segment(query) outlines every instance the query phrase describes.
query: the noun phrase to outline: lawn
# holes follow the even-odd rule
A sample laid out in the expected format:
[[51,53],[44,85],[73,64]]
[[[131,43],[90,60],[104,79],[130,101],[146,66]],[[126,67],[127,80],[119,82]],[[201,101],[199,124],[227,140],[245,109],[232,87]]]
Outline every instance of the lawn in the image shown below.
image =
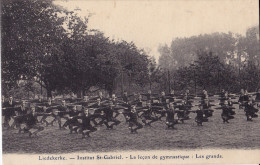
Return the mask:
[[190,115],[191,119],[182,124],[177,124],[174,130],[166,130],[165,119],[164,117],[162,121],[154,122],[151,127],[146,126],[142,129],[138,131],[138,134],[129,134],[128,125],[124,120],[122,115],[118,118],[123,122],[112,130],[106,130],[105,126],[99,127],[99,130],[92,134],[90,138],[82,139],[80,134],[69,134],[69,130],[59,130],[57,125],[53,126],[45,127],[45,130],[39,133],[38,137],[29,138],[27,134],[18,134],[18,130],[3,130],[3,153],[60,153],[83,152],[99,152],[141,150],[167,150],[196,149],[206,149],[210,148],[221,149],[260,149],[260,118],[255,118],[252,122],[247,121],[243,110],[237,108],[235,118],[227,124],[223,124],[221,117],[221,110],[215,110],[212,118],[209,118],[209,122],[203,123],[203,126],[197,126],[194,120],[195,114],[191,113]]

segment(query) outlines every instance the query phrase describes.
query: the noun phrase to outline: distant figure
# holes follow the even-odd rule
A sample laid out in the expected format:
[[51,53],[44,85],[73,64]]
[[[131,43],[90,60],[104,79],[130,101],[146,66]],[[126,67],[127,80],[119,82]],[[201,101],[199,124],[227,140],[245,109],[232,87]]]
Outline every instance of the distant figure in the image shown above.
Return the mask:
[[204,122],[208,122],[208,121],[207,117],[204,117],[203,106],[201,105],[199,105],[199,109],[195,111],[192,111],[198,114],[197,115],[195,119],[195,123],[196,122],[198,126],[202,126],[203,121]]
[[253,118],[257,118],[259,116],[256,114],[259,110],[255,108],[253,103],[252,100],[249,100],[247,104],[245,106],[245,110],[244,110],[246,113],[247,121],[252,121]]
[[234,116],[233,115],[235,114],[233,110],[232,111],[233,107],[228,105],[228,101],[224,101],[224,105],[222,105],[222,111],[221,116],[223,120],[223,123],[229,123],[229,122],[230,119],[234,119]]
[[166,129],[174,128],[174,125],[178,123],[178,120],[175,119],[175,111],[176,111],[173,103],[171,103],[170,102],[169,107],[170,108],[166,109],[166,123],[167,127]]

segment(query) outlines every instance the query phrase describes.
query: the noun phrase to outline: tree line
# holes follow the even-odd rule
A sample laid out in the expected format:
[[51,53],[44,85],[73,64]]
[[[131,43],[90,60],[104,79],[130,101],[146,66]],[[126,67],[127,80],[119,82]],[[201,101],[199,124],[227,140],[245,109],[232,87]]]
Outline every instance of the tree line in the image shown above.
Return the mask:
[[60,93],[68,93],[70,92],[77,93],[80,98],[83,95],[93,86],[106,90],[111,94],[116,89],[116,83],[120,78],[124,74],[131,77],[131,82],[143,85],[146,83],[144,78],[148,76],[148,67],[150,60],[145,51],[137,48],[133,42],[119,41],[115,41],[107,37],[101,32],[97,30],[88,28],[88,21],[89,17],[82,18],[78,16],[76,12],[66,10],[60,6],[54,5],[52,0],[25,0],[21,1],[17,0],[11,1],[5,0],[2,4],[2,21],[2,33],[1,37],[2,43],[2,87],[4,95],[8,95],[12,90],[17,92],[15,89],[23,87],[29,91],[39,89],[39,85],[47,91],[47,96],[51,97],[53,91]]
[[260,54],[259,31],[259,26],[254,26],[247,29],[245,36],[228,32],[230,33],[217,33],[195,36],[187,38],[177,38],[171,41],[171,46],[165,45],[160,46],[159,51],[161,55],[159,59],[159,66],[163,69],[165,73],[170,72],[170,76],[171,82],[169,82],[170,86],[166,89],[172,88],[178,90],[189,89],[196,93],[199,90],[205,89],[215,93],[219,92],[222,89],[228,90],[232,92],[239,92],[241,88],[251,91],[256,91],[260,86]]

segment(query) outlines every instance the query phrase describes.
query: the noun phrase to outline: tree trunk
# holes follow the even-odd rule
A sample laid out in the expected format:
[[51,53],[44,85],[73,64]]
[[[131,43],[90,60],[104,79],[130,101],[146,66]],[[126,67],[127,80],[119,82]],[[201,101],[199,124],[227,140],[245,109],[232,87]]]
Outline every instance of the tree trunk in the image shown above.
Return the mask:
[[112,97],[113,91],[111,88],[109,91],[108,89],[109,95],[109,97]]
[[52,98],[52,92],[48,87],[47,90],[47,99]]
[[83,97],[86,96],[86,89],[84,87],[82,91]]
[[77,98],[82,98],[82,93],[83,91],[82,90],[78,90],[77,93]]

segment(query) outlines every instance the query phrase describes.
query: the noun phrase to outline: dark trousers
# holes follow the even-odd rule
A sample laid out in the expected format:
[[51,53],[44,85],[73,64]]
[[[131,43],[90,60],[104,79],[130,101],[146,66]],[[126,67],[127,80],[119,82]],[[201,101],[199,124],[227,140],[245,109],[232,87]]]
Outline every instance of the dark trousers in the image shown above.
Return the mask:
[[135,131],[139,129],[143,128],[143,125],[141,124],[137,121],[129,121],[129,127],[131,127],[131,128],[135,126],[137,127],[134,129],[133,130]]

